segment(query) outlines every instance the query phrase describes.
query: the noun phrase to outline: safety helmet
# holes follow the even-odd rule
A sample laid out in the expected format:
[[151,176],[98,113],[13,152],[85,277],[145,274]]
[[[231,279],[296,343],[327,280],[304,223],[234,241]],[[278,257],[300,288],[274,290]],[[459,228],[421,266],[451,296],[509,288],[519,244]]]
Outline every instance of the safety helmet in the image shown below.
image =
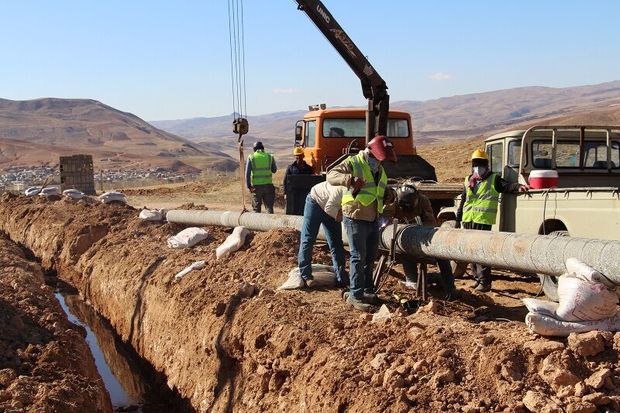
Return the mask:
[[304,151],[302,147],[296,146],[293,150],[293,155],[295,156],[304,155]]
[[258,141],[254,143],[253,148],[254,151],[260,150],[264,150],[264,147],[262,142],[260,141]]
[[393,145],[386,137],[382,135],[378,135],[373,138],[368,144],[368,148],[372,154],[377,160],[382,161],[388,160],[394,162],[398,161],[396,155],[394,151]]
[[472,154],[471,159],[472,161],[476,159],[483,159],[488,161],[489,159],[487,154],[484,150],[478,149],[476,149]]

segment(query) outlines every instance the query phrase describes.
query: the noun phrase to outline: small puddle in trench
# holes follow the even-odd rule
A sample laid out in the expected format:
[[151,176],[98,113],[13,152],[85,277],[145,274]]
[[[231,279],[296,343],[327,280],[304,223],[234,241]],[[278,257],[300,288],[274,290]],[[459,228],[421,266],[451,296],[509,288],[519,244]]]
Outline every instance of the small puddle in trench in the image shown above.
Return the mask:
[[107,320],[98,314],[91,306],[84,302],[72,287],[59,283],[59,290],[54,294],[71,322],[82,327],[86,330],[86,341],[94,358],[96,366],[110,396],[115,412],[136,412],[149,413],[180,412],[191,411],[187,403],[177,394],[165,386],[163,377],[156,374],[151,366],[136,353],[132,347],[122,342]]

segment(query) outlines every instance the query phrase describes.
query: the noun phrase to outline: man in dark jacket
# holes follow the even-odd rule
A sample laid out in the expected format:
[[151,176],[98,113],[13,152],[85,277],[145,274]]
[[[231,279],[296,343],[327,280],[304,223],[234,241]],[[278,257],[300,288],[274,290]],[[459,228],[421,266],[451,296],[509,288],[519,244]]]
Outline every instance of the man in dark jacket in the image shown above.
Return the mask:
[[291,188],[287,183],[289,175],[313,175],[313,168],[304,160],[304,153],[303,148],[296,146],[293,151],[293,155],[295,156],[295,161],[290,165],[286,169],[283,181],[284,194],[287,196],[292,195],[294,203],[292,209],[292,213],[298,215],[303,215],[306,197],[310,190],[308,189]]

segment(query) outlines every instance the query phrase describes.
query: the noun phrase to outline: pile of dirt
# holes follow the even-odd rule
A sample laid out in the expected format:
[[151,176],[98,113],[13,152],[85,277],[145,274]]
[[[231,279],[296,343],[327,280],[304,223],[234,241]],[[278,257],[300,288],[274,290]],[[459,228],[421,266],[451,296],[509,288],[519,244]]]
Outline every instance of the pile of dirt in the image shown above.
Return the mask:
[[45,285],[42,271],[39,265],[26,259],[23,252],[14,244],[0,235],[0,412],[36,411],[41,412],[112,412],[112,407],[109,398],[95,366],[94,360],[84,339],[85,331],[69,322],[53,295],[52,289]]
[[[382,292],[392,311],[390,320],[373,324],[371,315],[355,312],[345,305],[337,290],[275,292],[295,264],[300,234],[289,230],[270,231],[249,237],[244,247],[225,260],[216,261],[215,249],[230,234],[231,229],[211,227],[208,239],[189,250],[168,250],[165,240],[183,228],[178,225],[139,221],[136,211],[118,206],[93,206],[37,202],[4,196],[0,203],[0,225],[11,237],[31,248],[44,264],[59,269],[59,275],[78,288],[95,309],[109,319],[119,335],[168,379],[168,384],[189,400],[197,411],[302,411],[365,412],[370,411],[527,412],[587,412],[620,410],[618,352],[620,348],[620,333],[577,335],[565,340],[549,340],[530,333],[522,321],[524,312],[517,300],[499,294],[475,295],[461,289],[461,301],[446,303],[434,289],[435,299],[412,315],[405,312],[392,297],[403,294],[396,279],[390,279]],[[501,280],[495,284],[513,296],[526,296],[536,289],[520,280]],[[172,281],[176,273],[198,259],[207,261],[203,269],[191,272],[178,282]],[[325,247],[318,247],[315,262],[331,263]],[[504,309],[506,299],[514,304]]]

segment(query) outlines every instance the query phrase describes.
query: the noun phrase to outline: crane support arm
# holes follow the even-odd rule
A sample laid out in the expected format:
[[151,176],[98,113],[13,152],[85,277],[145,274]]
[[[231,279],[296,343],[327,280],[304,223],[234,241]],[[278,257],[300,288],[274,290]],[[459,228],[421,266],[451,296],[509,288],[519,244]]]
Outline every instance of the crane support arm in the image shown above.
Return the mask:
[[299,10],[303,11],[324,35],[350,67],[360,80],[364,97],[370,102],[368,110],[373,112],[374,118],[369,116],[367,120],[372,125],[367,125],[367,139],[371,139],[377,125],[376,132],[382,135],[386,135],[389,106],[389,97],[386,83],[343,29],[322,2],[318,0],[296,0]]

